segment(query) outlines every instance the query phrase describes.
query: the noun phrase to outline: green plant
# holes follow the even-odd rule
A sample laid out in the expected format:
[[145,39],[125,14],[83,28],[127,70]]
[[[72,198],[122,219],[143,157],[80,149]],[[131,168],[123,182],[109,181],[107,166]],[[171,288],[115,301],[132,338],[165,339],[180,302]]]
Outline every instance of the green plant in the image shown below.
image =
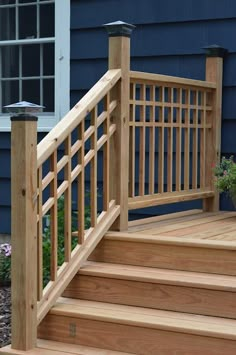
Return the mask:
[[7,243],[0,245],[0,281],[2,282],[6,282],[10,281],[11,277],[11,245]]
[[214,168],[215,181],[215,185],[217,188],[219,192],[225,192],[229,194],[233,199],[236,198],[236,164],[233,159],[233,156],[229,156],[231,157],[229,158],[222,157],[222,158],[219,164],[217,164]]
[[[43,233],[43,281],[44,287],[50,280],[50,271],[51,249],[51,238],[50,221],[50,217],[48,214],[45,218],[45,225]],[[58,244],[57,248],[58,252],[57,254],[58,262],[58,266],[62,265],[64,261],[65,244],[64,243],[64,229],[65,225],[64,210],[64,196],[61,196],[58,200],[58,209],[57,213],[58,219],[58,238],[57,242]],[[89,228],[90,224],[90,208],[86,206],[85,209],[85,229]],[[77,230],[77,212],[72,210],[72,232]],[[72,237],[72,241],[71,245],[72,249],[77,245],[77,237]]]

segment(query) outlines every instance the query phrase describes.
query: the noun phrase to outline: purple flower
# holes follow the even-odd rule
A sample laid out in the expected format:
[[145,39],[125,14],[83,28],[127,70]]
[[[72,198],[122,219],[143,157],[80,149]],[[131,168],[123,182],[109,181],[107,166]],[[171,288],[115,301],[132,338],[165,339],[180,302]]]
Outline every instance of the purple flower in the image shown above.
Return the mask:
[[1,244],[0,247],[0,254],[2,254],[6,257],[12,256],[11,255],[11,245],[7,243],[3,244]]

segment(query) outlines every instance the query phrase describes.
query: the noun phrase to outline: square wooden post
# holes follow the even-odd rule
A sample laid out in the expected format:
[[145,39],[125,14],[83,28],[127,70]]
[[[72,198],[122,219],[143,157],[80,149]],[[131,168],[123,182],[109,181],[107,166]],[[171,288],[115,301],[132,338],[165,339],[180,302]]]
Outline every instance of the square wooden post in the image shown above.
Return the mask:
[[36,346],[37,324],[37,251],[37,165],[37,117],[22,115],[11,117],[12,124],[11,141],[11,198],[12,220],[12,269],[11,273],[12,283],[12,348],[19,350],[30,350]]
[[110,188],[111,198],[114,198],[121,208],[120,216],[112,228],[120,231],[127,230],[128,226],[128,181],[129,159],[129,116],[130,82],[129,78],[130,66],[130,36],[135,26],[119,21],[104,25],[108,31],[109,39],[109,69],[121,69],[121,81],[113,90],[111,95],[112,99],[116,99],[118,104],[116,109],[111,118],[111,121],[116,124],[116,132],[113,139],[111,140],[110,165]]
[[219,211],[219,194],[216,189],[214,185],[214,179],[213,166],[219,162],[220,158],[221,146],[221,142],[222,100],[222,91],[223,69],[223,58],[227,50],[223,48],[216,45],[212,45],[214,46],[205,47],[206,53],[206,72],[205,76],[207,81],[216,83],[216,89],[214,95],[213,93],[211,104],[213,108],[211,115],[211,120],[212,128],[208,132],[207,136],[206,155],[206,179],[205,177],[206,186],[212,188],[210,189],[215,190],[215,196],[203,200],[203,210],[207,212],[208,211]]

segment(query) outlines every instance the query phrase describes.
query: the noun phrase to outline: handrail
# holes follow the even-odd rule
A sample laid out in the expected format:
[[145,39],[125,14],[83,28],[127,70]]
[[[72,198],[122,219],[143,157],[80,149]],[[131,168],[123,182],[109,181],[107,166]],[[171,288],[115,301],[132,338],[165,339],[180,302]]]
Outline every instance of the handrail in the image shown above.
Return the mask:
[[[108,70],[108,71],[38,145],[37,167],[38,173],[37,211],[38,249],[38,273],[37,282],[38,304],[38,323],[40,322],[74,276],[83,262],[93,250],[104,234],[119,216],[120,212],[119,200],[115,196],[111,196],[109,178],[111,169],[109,160],[110,150],[110,144],[117,133],[116,122],[111,121],[111,116],[115,116],[118,108],[119,92],[115,98],[112,94],[120,84],[121,74],[121,69]],[[46,285],[43,281],[43,255],[44,215],[50,223],[46,230],[50,241],[50,269],[47,276]],[[63,209],[65,225],[63,233],[60,237],[64,244],[64,250],[61,264],[59,264],[58,255],[59,232],[58,227],[58,199],[64,195],[64,204]],[[88,166],[90,171],[90,215],[91,221],[90,226],[85,226],[85,172]],[[98,197],[97,193],[98,185],[98,164],[99,154],[102,149],[103,153],[99,161],[103,168],[103,195],[102,211],[98,214]],[[72,231],[73,226],[72,215],[72,197],[77,189],[76,195],[77,213],[76,219],[77,231]]]
[[166,87],[173,84],[179,86],[179,85],[182,87],[186,85],[187,86],[194,87],[214,89],[216,88],[216,84],[215,82],[196,80],[191,79],[165,75],[150,73],[135,71],[130,71],[130,78],[133,79],[143,80],[147,82],[149,81],[152,82],[160,83],[164,83]]
[[66,136],[73,131],[78,124],[79,124],[86,114],[88,114],[92,109],[109,91],[118,81],[121,77],[121,69],[114,69],[112,70],[108,70],[104,75],[88,92],[64,117],[45,137],[38,145],[37,150],[37,165],[38,167],[51,155],[53,151],[59,147],[61,143],[65,140]]

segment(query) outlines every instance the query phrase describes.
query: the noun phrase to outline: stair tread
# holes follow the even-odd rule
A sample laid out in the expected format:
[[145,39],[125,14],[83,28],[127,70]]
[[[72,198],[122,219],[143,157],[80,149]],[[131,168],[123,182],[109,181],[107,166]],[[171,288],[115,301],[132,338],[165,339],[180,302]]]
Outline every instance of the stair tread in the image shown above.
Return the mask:
[[123,232],[107,232],[103,239],[109,240],[134,242],[147,243],[182,246],[191,247],[207,248],[214,249],[219,249],[236,250],[236,241],[218,240],[190,239],[184,239],[179,237],[158,235],[145,234],[145,231],[139,233]]
[[157,283],[168,284],[168,285],[172,284],[182,286],[186,286],[198,288],[213,289],[236,292],[236,276],[231,276],[214,274],[186,271],[182,271],[138,266],[100,262],[88,262],[80,269],[79,274],[83,275],[130,280],[135,281]]
[[37,343],[37,347],[29,351],[21,351],[12,349],[8,346],[0,349],[0,354],[2,351],[6,354],[10,354],[15,355],[13,354],[22,355],[26,354],[29,355],[131,355],[130,353],[115,351],[97,348],[80,345],[59,342],[48,340],[38,339]]
[[155,310],[146,308],[113,304],[101,302],[88,301],[61,297],[49,313],[60,316],[66,316],[97,320],[114,323],[130,325],[155,329],[160,329],[169,331],[213,337],[236,340],[236,320],[207,316],[203,316],[170,311]]

